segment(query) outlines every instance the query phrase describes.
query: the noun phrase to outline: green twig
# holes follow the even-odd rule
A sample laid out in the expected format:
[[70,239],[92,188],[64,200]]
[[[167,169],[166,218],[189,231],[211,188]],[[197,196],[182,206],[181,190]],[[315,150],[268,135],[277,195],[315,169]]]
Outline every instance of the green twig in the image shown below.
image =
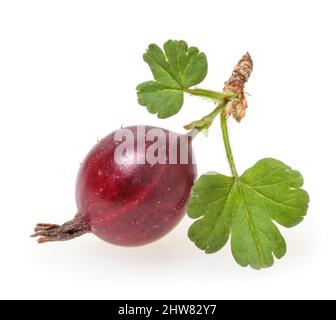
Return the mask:
[[225,147],[225,149],[227,157],[230,167],[232,174],[237,180],[239,177],[235,164],[231,148],[229,137],[227,122],[227,116],[225,112],[225,108],[224,110],[222,110],[220,117],[221,122],[222,134]]
[[195,129],[199,130],[199,131],[208,129],[212,124],[214,120],[221,111],[223,108],[223,104],[219,104],[211,113],[205,116],[201,119],[196,121],[194,121],[189,124],[184,126],[185,129],[188,130]]
[[234,93],[230,92],[220,92],[204,89],[186,89],[185,92],[195,96],[198,96],[206,98],[214,101],[221,102],[227,99],[233,99],[237,97]]

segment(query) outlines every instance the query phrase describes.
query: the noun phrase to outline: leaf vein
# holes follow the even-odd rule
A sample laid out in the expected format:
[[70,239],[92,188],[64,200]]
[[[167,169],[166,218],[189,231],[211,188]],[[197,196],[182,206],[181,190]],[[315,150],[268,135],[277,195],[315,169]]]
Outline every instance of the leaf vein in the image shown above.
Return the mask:
[[[168,66],[164,66],[163,63],[162,63],[156,59],[155,58],[150,52],[146,53],[149,55],[154,62],[174,80],[175,80],[178,85],[179,85],[182,90],[184,88],[183,84],[181,84],[179,79],[177,79],[176,75],[173,74],[167,67]],[[160,83],[157,79],[156,81],[159,83]],[[168,63],[167,59],[166,62],[167,63]]]
[[241,187],[240,182],[236,182],[238,183],[239,190],[243,201],[244,207],[246,214],[247,218],[249,222],[253,237],[257,247],[258,254],[262,262],[262,265],[264,265],[264,256],[262,252],[261,247],[258,240],[254,226],[252,221],[251,214],[248,209],[247,206],[246,200],[244,194],[244,193]]
[[[244,185],[253,190],[262,197],[281,206],[293,209],[300,210],[301,208],[282,203],[278,201],[267,196],[261,192],[257,190],[253,187],[245,183],[244,184]],[[296,190],[297,190],[297,188],[293,188]]]

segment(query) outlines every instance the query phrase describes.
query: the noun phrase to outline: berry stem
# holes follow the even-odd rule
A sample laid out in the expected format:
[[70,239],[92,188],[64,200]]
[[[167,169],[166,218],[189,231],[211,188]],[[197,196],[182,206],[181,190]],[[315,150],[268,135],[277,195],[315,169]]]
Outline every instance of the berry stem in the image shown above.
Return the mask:
[[200,131],[203,130],[208,129],[212,124],[215,118],[216,118],[223,108],[223,104],[219,104],[211,113],[205,116],[201,119],[196,121],[194,121],[189,124],[184,126],[185,129],[187,130],[196,129]]
[[233,176],[237,179],[239,178],[239,177],[234,160],[230,143],[229,136],[227,121],[228,116],[226,115],[225,108],[224,108],[221,113],[220,115],[220,119],[224,144],[227,157],[230,167]]

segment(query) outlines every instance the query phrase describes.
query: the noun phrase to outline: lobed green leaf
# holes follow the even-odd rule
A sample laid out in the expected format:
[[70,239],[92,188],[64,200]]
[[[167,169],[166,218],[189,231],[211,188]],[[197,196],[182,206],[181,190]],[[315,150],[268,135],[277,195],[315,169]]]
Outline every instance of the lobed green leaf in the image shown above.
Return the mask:
[[147,51],[144,55],[144,61],[149,65],[155,81],[151,81],[140,84],[137,88],[137,92],[139,104],[147,107],[148,111],[152,113],[157,114],[159,118],[166,118],[178,113],[184,103],[183,94],[185,90],[202,82],[206,76],[208,67],[206,57],[204,53],[200,53],[198,49],[194,47],[188,47],[187,43],[183,41],[169,40],[164,45],[163,50],[155,44],[150,44]]
[[291,227],[301,222],[306,214],[308,208],[309,198],[308,194],[302,189],[303,181],[301,174],[276,159],[267,158],[258,162],[238,179],[215,173],[203,175],[197,182],[193,188],[192,196],[188,206],[188,216],[194,219],[199,219],[189,228],[189,237],[198,247],[208,253],[212,253],[221,249],[227,242],[231,234],[231,249],[234,257],[241,266],[250,266],[257,269],[273,266],[275,256],[278,260],[286,254],[286,243],[274,222],[286,227]]

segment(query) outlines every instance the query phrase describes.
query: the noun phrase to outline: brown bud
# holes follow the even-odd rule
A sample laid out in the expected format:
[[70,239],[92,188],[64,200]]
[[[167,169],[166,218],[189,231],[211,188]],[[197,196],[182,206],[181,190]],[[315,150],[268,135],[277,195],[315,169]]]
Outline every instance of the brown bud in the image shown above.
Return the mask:
[[247,102],[244,91],[245,84],[248,80],[253,70],[253,62],[251,57],[249,53],[246,53],[240,60],[235,67],[229,80],[225,83],[224,87],[224,91],[229,91],[234,93],[238,96],[238,100],[230,102],[227,107],[226,111],[228,115],[232,115],[239,123],[245,116],[247,106]]

